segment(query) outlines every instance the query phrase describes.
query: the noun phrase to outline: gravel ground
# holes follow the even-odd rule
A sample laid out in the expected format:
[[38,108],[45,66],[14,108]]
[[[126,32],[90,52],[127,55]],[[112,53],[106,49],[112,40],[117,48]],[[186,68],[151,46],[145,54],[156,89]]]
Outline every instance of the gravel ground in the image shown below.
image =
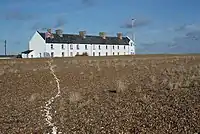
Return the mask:
[[[56,128],[54,132],[65,134],[74,133],[98,133],[125,133],[129,134],[146,133],[156,133],[160,134],[165,133],[187,133],[192,134],[200,132],[200,55],[160,56],[153,56],[117,57],[107,58],[66,58],[44,59],[38,59],[0,60],[0,117],[0,133],[5,134],[34,134],[53,133],[52,127]],[[54,124],[51,127],[46,120],[44,108],[45,103],[54,96],[49,112],[51,113],[49,121]],[[59,86],[56,82],[57,77],[59,80]],[[58,96],[59,89],[61,91]],[[54,72],[49,68],[51,67]]]

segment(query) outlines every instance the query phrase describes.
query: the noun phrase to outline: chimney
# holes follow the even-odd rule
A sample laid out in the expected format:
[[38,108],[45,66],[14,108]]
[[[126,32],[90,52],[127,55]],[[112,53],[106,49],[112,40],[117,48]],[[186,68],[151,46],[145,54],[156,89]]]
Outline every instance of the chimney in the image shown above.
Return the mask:
[[103,38],[104,39],[106,39],[106,33],[104,32],[99,32],[99,36]]
[[56,31],[55,29],[56,34],[60,36],[61,37],[63,37],[63,31],[61,29],[57,29]]
[[47,29],[47,32],[51,33],[51,29]]
[[51,29],[47,29],[47,33],[45,34],[45,38],[52,38],[50,39],[54,38],[53,33],[52,35]]
[[87,31],[79,31],[79,36],[82,36],[80,37],[85,38],[86,32]]
[[121,40],[122,40],[122,33],[118,32],[120,33],[117,33],[117,37]]

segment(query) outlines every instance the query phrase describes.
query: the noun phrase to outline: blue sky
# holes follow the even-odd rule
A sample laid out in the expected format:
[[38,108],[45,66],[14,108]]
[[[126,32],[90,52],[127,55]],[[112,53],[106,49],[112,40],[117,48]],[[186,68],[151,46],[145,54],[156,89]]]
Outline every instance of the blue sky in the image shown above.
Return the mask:
[[199,15],[200,11],[200,0],[125,0],[121,1],[111,0],[40,0],[1,0],[0,9],[0,54],[4,54],[4,45],[3,41],[7,39],[8,51],[9,54],[14,54],[27,49],[29,40],[36,30],[42,31],[46,28],[52,28],[52,30],[59,28],[63,29],[64,33],[77,33],[81,30],[86,30],[87,34],[93,34],[98,35],[99,31],[104,31],[110,36],[116,36],[116,32],[123,32],[124,35],[130,36],[132,30],[130,27],[132,17],[136,19],[134,27],[134,31],[136,38],[136,53],[200,53],[200,19]]

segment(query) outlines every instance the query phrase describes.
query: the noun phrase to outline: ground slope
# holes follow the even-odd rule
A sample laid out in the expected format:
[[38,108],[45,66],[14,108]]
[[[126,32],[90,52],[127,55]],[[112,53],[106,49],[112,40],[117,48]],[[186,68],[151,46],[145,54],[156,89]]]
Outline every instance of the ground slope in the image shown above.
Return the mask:
[[[6,134],[25,133],[29,134],[32,133],[38,134],[47,133],[74,133],[146,133],[191,133],[200,132],[200,55],[157,55],[149,56],[136,56],[132,57],[128,56],[123,57],[99,58],[70,58],[52,59],[0,60],[0,133]],[[48,102],[49,99],[53,100]]]

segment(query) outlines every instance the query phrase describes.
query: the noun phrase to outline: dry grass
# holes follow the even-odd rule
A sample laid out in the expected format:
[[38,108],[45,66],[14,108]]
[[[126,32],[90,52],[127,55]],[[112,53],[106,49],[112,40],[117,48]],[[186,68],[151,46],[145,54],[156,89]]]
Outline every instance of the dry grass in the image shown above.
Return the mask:
[[69,99],[70,103],[73,103],[77,102],[81,100],[81,96],[79,92],[70,92],[69,97]]
[[[200,132],[200,76],[200,55],[151,55],[142,56],[100,57],[55,58],[53,61],[54,68],[56,75],[60,78],[61,93],[61,97],[57,98],[52,106],[52,112],[57,111],[53,114],[53,118],[59,130],[65,133],[131,133],[195,133]],[[0,85],[1,89],[0,100],[0,133],[26,133],[37,132],[43,133],[51,131],[46,125],[40,107],[52,96],[56,94],[56,83],[49,70],[47,61],[51,59],[23,59],[19,60],[4,60],[0,61]]]

